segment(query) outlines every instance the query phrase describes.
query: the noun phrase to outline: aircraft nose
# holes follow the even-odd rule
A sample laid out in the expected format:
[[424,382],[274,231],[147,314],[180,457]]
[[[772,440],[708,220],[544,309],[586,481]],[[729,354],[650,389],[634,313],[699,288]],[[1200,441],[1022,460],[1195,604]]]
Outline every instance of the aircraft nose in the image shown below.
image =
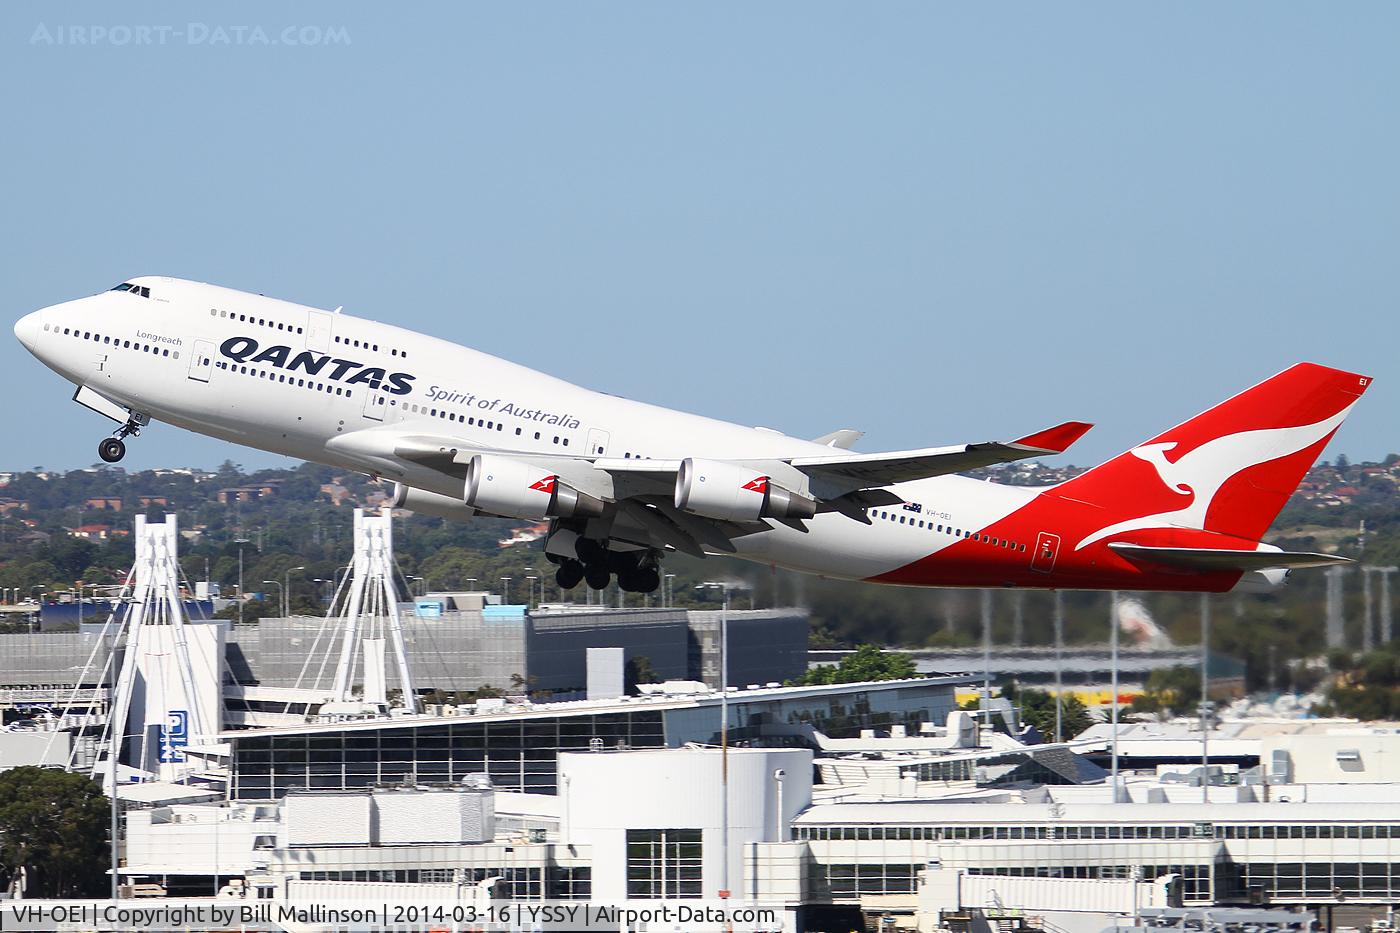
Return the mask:
[[15,336],[31,353],[35,352],[39,335],[42,331],[41,312],[36,311],[26,315],[17,321],[14,327]]

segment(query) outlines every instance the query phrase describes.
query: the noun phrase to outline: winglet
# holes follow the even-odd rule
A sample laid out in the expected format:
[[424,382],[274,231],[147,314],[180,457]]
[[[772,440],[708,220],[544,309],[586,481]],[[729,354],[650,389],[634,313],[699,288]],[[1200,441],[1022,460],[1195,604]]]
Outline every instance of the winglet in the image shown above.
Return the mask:
[[1011,442],[1015,446],[1035,449],[1053,453],[1061,453],[1066,450],[1092,428],[1092,424],[1072,421],[1026,436]]
[[838,449],[850,449],[865,433],[852,429],[842,429],[821,436],[812,440],[815,443]]

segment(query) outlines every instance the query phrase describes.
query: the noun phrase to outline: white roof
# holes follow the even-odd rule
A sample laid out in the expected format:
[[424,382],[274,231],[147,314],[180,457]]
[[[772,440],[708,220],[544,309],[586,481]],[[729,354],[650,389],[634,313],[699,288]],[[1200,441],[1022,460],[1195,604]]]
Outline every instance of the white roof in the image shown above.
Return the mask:
[[[266,736],[423,727],[458,722],[469,723],[645,710],[684,709],[718,705],[721,701],[720,691],[712,691],[705,694],[678,696],[648,696],[603,700],[590,700],[521,704],[455,717],[425,715],[271,727],[223,732],[220,739],[235,741]],[[969,675],[823,685],[728,690],[729,703],[770,702],[850,693],[894,690],[913,687],[954,686],[972,682]]]
[[1044,823],[1071,824],[1081,822],[1136,824],[1147,823],[1242,822],[1269,824],[1335,822],[1400,823],[1400,801],[1381,803],[1372,801],[1349,803],[1263,803],[1159,804],[1137,803],[1061,804],[1054,813],[1051,806],[1040,804],[990,804],[927,800],[916,801],[815,804],[796,817],[795,824],[885,824],[916,825],[964,823],[978,825]]
[[168,782],[143,782],[119,785],[118,794],[120,800],[138,803],[159,804],[206,800],[223,796],[223,791]]

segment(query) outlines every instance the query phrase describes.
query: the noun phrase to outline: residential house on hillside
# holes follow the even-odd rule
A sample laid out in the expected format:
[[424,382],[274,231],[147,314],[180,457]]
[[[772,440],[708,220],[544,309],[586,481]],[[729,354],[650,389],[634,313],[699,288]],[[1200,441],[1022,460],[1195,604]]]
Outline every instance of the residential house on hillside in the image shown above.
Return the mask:
[[338,483],[333,482],[320,485],[320,492],[328,496],[333,504],[338,507],[342,505],[354,503],[354,496],[346,487]]
[[107,524],[85,524],[71,529],[66,529],[70,536],[95,542],[106,541],[111,538],[125,536],[129,534],[126,530],[116,528]]
[[123,506],[123,500],[118,497],[88,497],[84,503],[84,508],[90,510],[102,510],[121,511]]
[[237,502],[247,502],[271,497],[277,494],[282,481],[278,479],[271,479],[252,484],[221,489],[217,494],[218,501],[222,504],[231,504]]

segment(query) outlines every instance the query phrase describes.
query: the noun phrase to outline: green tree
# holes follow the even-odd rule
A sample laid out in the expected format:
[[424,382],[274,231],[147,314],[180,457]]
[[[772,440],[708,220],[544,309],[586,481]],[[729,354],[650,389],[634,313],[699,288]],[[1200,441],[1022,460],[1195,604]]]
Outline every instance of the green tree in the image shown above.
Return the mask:
[[1329,698],[1333,710],[1338,714],[1366,721],[1394,719],[1400,712],[1400,642],[1390,642],[1353,660],[1338,657],[1338,662],[1349,661],[1347,669],[1343,671],[1330,691]]
[[823,665],[810,669],[793,683],[797,685],[815,685],[888,680],[918,677],[912,657],[905,653],[883,651],[879,646],[872,644],[863,644],[836,665]]
[[98,896],[104,892],[108,859],[108,802],[97,783],[79,774],[24,765],[0,774],[0,871],[11,879],[22,867],[27,873],[28,897]]
[[[1022,722],[1035,727],[1048,742],[1055,739],[1056,710],[1055,696],[1050,692],[1034,688],[1022,688],[1014,682],[1002,687],[1001,694],[1020,708]],[[1065,740],[1070,740],[1094,724],[1084,704],[1072,694],[1066,692],[1062,697],[1060,708],[1061,737]],[[978,708],[975,699],[970,709]]]
[[1189,715],[1195,711],[1201,700],[1199,672],[1191,667],[1177,665],[1170,668],[1157,668],[1150,673],[1144,686],[1144,693],[1134,699],[1130,709],[1135,712],[1164,712],[1170,715]]

